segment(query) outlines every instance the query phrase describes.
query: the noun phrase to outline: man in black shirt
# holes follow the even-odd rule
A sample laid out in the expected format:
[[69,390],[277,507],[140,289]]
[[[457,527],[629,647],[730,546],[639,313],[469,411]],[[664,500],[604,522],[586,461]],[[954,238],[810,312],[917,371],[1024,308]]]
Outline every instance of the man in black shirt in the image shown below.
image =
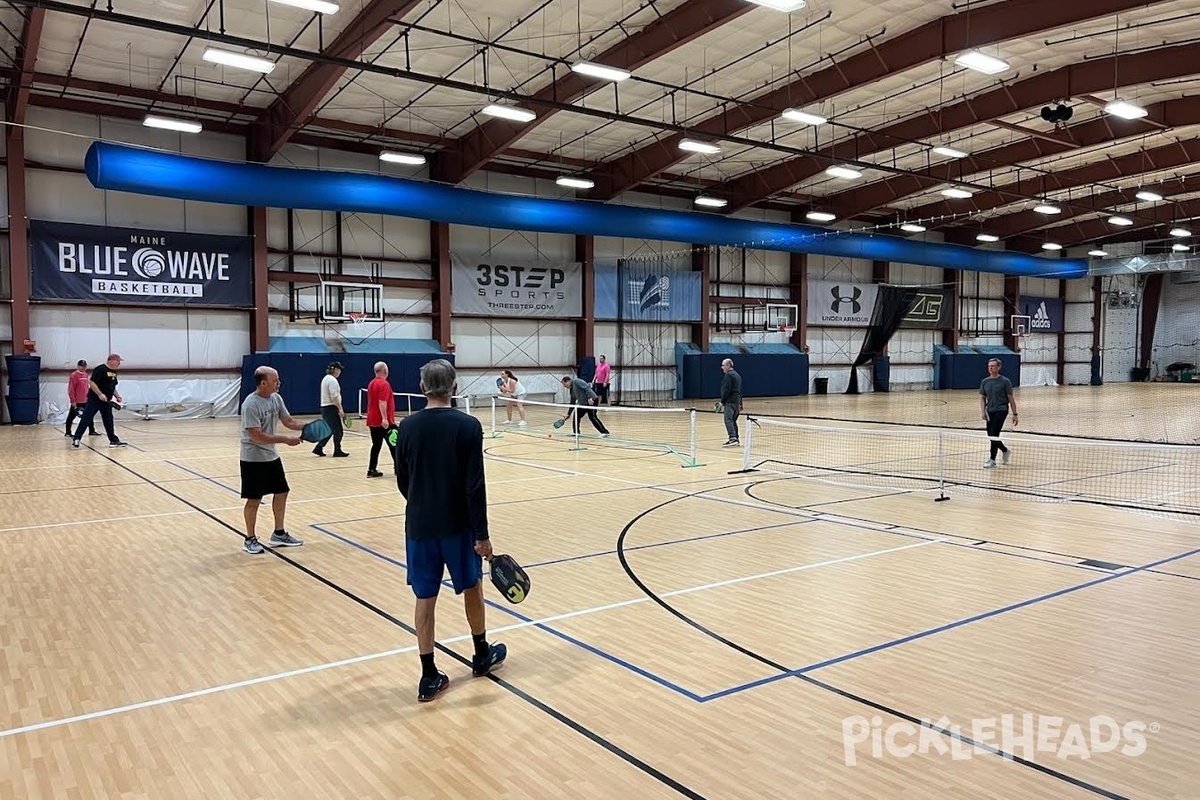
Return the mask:
[[740,376],[733,368],[733,363],[731,359],[724,359],[720,367],[724,373],[721,389],[721,400],[724,410],[724,421],[728,436],[728,441],[722,446],[729,447],[740,445],[737,420],[741,410],[742,400],[742,382]]
[[406,500],[405,525],[408,579],[416,597],[415,624],[422,667],[418,698],[422,703],[433,699],[448,686],[449,678],[437,670],[434,662],[435,606],[444,571],[448,567],[455,593],[462,595],[474,642],[473,675],[482,677],[501,665],[506,657],[506,645],[487,643],[482,578],[482,558],[491,559],[493,550],[489,537],[481,423],[475,418],[450,407],[456,379],[454,367],[442,358],[425,364],[421,370],[421,388],[427,399],[427,408],[401,421],[396,448],[398,488]]
[[114,431],[114,423],[111,402],[123,403],[123,399],[116,389],[118,382],[117,370],[121,367],[122,359],[120,355],[113,353],[108,356],[105,363],[93,370],[88,383],[89,389],[87,403],[72,441],[72,447],[79,448],[83,432],[91,428],[96,413],[100,414],[111,447],[123,447],[127,445],[117,437]]

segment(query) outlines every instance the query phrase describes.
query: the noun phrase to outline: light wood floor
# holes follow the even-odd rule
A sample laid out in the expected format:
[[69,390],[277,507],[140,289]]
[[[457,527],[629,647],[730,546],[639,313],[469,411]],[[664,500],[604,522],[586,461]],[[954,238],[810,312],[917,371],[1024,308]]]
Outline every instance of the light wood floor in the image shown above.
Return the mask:
[[[726,448],[718,416],[700,414],[701,468],[610,442],[571,452],[562,440],[509,432],[485,443],[495,545],[526,564],[534,585],[529,599],[513,607],[487,586],[491,635],[511,648],[509,662],[494,680],[469,677],[470,643],[459,600],[446,590],[439,608],[440,667],[451,677],[451,688],[434,703],[418,705],[412,592],[405,584],[402,499],[391,480],[364,477],[368,443],[354,432],[349,460],[317,459],[306,448],[284,449],[292,492],[287,525],[306,545],[253,557],[241,553],[236,420],[123,423],[129,449],[74,449],[51,427],[0,429],[0,648],[0,798],[874,798],[1200,798],[1200,691],[1194,679],[1200,636],[1200,525],[1083,503],[1037,503],[1001,493],[952,492],[948,503],[910,486],[741,473],[742,451]],[[1146,387],[1021,391],[1022,419],[1059,418],[1058,433],[1085,434],[1116,417],[1183,396]],[[821,398],[828,417],[877,417],[897,395]],[[978,407],[971,392],[927,396],[969,419]],[[1089,731],[1097,717],[1127,727],[1115,744],[1108,729]],[[1030,743],[1001,741],[1005,717]],[[910,422],[912,398],[900,398],[894,415]]]

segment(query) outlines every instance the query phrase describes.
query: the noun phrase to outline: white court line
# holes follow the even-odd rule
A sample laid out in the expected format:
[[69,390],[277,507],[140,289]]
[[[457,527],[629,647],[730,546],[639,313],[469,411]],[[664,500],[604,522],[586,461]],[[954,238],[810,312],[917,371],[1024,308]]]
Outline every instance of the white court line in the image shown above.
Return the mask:
[[[18,735],[192,699],[261,684],[416,651],[416,644],[405,647],[302,668],[170,696],[0,731],[0,739]],[[659,597],[672,597],[730,585],[893,553],[944,541],[946,539],[931,539],[926,541],[753,575],[663,593]],[[523,621],[507,626],[488,629],[494,634],[542,625],[561,620],[593,614],[650,601],[648,596],[550,616],[540,619]],[[472,638],[469,633],[439,641],[443,645],[461,642]]]
[[170,516],[202,513],[193,509],[171,512],[163,512],[99,519],[91,519],[69,522],[51,523],[36,525],[4,528],[0,528],[0,533],[27,530],[45,529],[81,525],[99,524]]

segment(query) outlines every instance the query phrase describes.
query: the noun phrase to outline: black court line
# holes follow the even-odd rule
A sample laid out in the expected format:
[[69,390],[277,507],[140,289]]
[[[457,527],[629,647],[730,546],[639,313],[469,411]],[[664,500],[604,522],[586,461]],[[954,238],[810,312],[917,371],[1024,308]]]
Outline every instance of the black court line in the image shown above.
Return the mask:
[[[1088,557],[1051,550],[993,540],[941,531],[935,531],[903,524],[903,529],[915,531],[933,536],[964,540],[964,543],[948,542],[944,543],[954,546],[976,547],[981,544],[993,545],[1068,559],[1076,563],[1060,562],[989,549],[984,551],[995,554],[1040,561],[1046,563],[1093,571],[1103,571],[1094,568],[1081,565]],[[811,506],[794,506],[760,497],[753,493],[753,489],[764,484],[793,479],[789,477],[779,477],[747,484],[744,489],[744,493],[756,501],[781,508],[802,509]],[[847,519],[862,523],[881,524],[869,519],[848,516]],[[893,529],[880,529],[880,532],[893,533]],[[882,495],[879,497],[887,497],[893,495]]]
[[[802,673],[791,676],[811,685],[903,720],[920,728],[928,728],[938,733],[1012,762],[1111,800],[1130,800],[1124,796],[1012,753],[1008,753],[986,743],[977,742],[968,736],[930,724],[914,716]],[[782,673],[793,672],[784,666],[713,631],[680,611],[662,599],[640,579],[630,566],[626,557],[625,540],[630,530],[642,519],[667,505],[694,496],[683,495],[663,502],[638,514],[626,524],[617,541],[617,554],[623,569],[631,581],[652,601],[674,616],[703,634],[753,659]]]
[[[495,674],[486,677],[517,697],[644,773],[680,794],[693,800],[705,800],[704,796],[644,761],[570,717]],[[310,568],[292,559],[276,548],[266,548],[266,552],[270,554],[410,634],[415,637],[416,629]],[[164,493],[183,503],[244,539],[244,533],[206,510],[169,490],[156,484],[130,467],[90,447],[93,451]],[[435,641],[435,649],[466,667],[471,667],[471,660]]]

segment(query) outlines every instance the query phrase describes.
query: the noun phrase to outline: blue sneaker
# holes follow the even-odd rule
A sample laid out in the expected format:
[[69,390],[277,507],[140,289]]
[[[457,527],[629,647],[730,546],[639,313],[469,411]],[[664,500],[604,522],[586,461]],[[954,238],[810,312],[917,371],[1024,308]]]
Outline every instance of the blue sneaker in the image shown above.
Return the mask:
[[487,656],[482,659],[474,656],[472,660],[473,675],[476,677],[486,676],[503,664],[506,658],[507,652],[506,644],[498,643],[489,645],[489,650]]
[[434,678],[422,678],[419,683],[418,702],[429,702],[448,687],[449,683],[449,679],[444,673],[438,672]]

